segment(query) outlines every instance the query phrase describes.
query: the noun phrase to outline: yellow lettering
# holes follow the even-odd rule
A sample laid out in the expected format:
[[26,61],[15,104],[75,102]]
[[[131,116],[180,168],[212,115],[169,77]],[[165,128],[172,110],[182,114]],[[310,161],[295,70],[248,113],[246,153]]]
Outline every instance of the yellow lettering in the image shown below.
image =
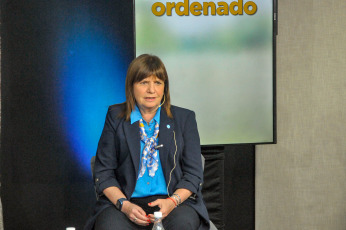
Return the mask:
[[[184,2],[178,2],[176,5],[175,10],[177,15],[182,16],[184,15],[187,16],[189,15],[189,0],[184,0]],[[183,7],[183,11],[180,10],[181,7]]]
[[[152,7],[152,11],[155,16],[161,16],[165,14],[166,9],[164,4],[160,2],[157,2],[153,4]],[[157,8],[160,7],[160,11],[157,11]]]
[[[231,3],[229,9],[231,14],[234,15],[243,15],[243,0],[238,0],[238,2],[235,1]],[[234,8],[237,7],[237,9]]]
[[171,16],[172,14],[172,9],[175,8],[175,2],[167,2],[167,16]]
[[[255,14],[257,11],[257,6],[254,2],[250,1],[248,2],[246,2],[244,6],[244,10],[246,14],[251,15]],[[251,5],[252,9],[251,10],[249,9]]]
[[191,14],[195,15],[193,16],[197,16],[201,15],[202,5],[198,2],[193,2],[192,4],[191,2],[190,8]]
[[208,7],[212,8],[211,9],[211,15],[216,15],[216,6],[214,2],[203,2],[203,13],[204,15],[208,15],[208,11],[209,11]]
[[[177,3],[173,2],[166,2],[166,6],[163,2],[157,2],[152,5],[152,13],[156,16],[161,16],[165,14],[168,16],[172,16],[173,9],[175,9],[176,14],[179,16],[189,16],[191,11],[191,15],[198,16],[202,15],[209,16],[209,8],[210,10],[210,15],[218,15],[222,16],[231,14],[234,15],[243,15],[245,11],[246,15],[253,15],[258,11],[258,7],[254,1],[240,0],[236,0],[232,1],[229,5],[226,1],[217,1],[217,7],[215,1],[203,2],[199,2],[192,0],[193,1],[190,6],[190,0],[181,0]],[[245,3],[243,6],[243,1]]]
[[217,14],[221,16],[225,15],[229,15],[228,4],[226,2],[222,1],[220,2],[218,2],[218,6],[219,6],[217,9]]

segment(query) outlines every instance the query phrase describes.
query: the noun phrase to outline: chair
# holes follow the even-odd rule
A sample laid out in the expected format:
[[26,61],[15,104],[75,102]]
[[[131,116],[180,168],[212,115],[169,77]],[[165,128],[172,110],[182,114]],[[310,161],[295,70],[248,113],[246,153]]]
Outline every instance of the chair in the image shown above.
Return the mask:
[[[91,159],[90,165],[91,163],[91,169],[93,181],[94,181],[94,169],[96,156],[93,156]],[[215,226],[211,220],[210,221],[210,230],[217,230],[216,226]],[[205,157],[204,159],[203,155],[201,155],[202,161],[202,165],[204,171],[205,161]],[[97,193],[96,192],[96,187],[95,189],[96,197],[97,201],[99,197]]]

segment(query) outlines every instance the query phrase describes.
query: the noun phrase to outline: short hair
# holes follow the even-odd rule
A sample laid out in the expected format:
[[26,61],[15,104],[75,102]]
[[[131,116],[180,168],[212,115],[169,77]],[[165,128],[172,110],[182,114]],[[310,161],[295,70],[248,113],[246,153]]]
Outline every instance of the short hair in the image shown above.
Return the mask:
[[171,111],[169,83],[168,75],[165,67],[163,63],[160,58],[154,55],[142,54],[133,60],[130,64],[127,73],[125,85],[126,101],[125,103],[126,105],[121,117],[125,117],[126,121],[130,120],[130,116],[135,107],[134,86],[135,83],[139,82],[148,77],[153,76],[157,77],[164,82],[164,96],[162,101],[163,105],[162,106],[165,110],[169,118],[173,118]]

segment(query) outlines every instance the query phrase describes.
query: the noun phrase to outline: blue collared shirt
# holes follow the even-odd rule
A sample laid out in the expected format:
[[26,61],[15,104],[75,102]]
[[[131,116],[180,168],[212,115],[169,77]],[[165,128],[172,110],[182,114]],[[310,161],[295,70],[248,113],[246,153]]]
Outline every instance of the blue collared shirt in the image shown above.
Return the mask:
[[[160,160],[159,160],[158,164],[158,168],[156,172],[154,177],[150,177],[147,169],[142,177],[137,180],[136,186],[134,192],[131,197],[134,198],[144,197],[156,195],[167,195],[167,185],[164,176]],[[155,125],[157,121],[160,125],[160,115],[161,107],[159,107],[153,119],[148,124],[143,118],[137,106],[136,105],[130,116],[131,125],[141,119],[143,119],[144,128],[149,139],[154,133]],[[140,156],[142,160],[142,154],[144,147],[145,143],[141,140],[140,147],[141,145]],[[160,159],[159,151],[157,150],[158,155],[159,159]],[[141,160],[140,161],[139,170],[141,166]],[[157,142],[158,144],[158,137]],[[138,174],[137,177],[138,179]]]

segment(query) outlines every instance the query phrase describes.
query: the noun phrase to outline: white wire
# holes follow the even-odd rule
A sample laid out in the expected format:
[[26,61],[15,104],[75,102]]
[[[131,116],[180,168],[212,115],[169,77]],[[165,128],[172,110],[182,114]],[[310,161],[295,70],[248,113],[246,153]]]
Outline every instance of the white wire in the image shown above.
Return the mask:
[[176,159],[175,159],[177,151],[177,146],[175,137],[175,133],[173,130],[174,138],[175,145],[176,149],[175,147],[174,160],[174,166],[170,172],[170,176],[169,181],[167,185],[167,193],[170,198],[169,190],[168,192],[169,185],[171,181],[171,177],[172,173],[176,166]]

